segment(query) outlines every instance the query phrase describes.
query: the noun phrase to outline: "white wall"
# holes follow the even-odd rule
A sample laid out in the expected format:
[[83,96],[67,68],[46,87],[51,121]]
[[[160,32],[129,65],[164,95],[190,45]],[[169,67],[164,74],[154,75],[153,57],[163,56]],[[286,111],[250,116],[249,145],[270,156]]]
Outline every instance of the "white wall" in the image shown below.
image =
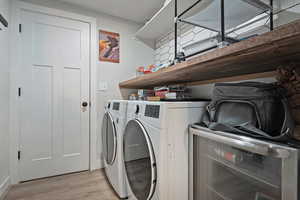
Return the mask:
[[[108,86],[107,91],[96,91],[97,95],[97,114],[98,122],[97,131],[100,135],[102,118],[104,113],[104,108],[105,102],[109,99],[120,99],[127,98],[131,91],[129,90],[120,90],[118,85],[120,81],[129,79],[136,75],[135,69],[139,66],[149,65],[154,63],[154,50],[148,47],[141,42],[134,40],[134,33],[139,29],[140,25],[130,21],[125,20],[105,14],[99,13],[78,7],[70,4],[57,1],[45,0],[23,0],[23,1],[66,11],[93,17],[97,19],[97,28],[108,31],[120,33],[120,63],[118,64],[98,61],[97,70],[97,78],[98,86],[100,82],[106,82]],[[100,151],[96,157],[100,158]],[[99,165],[100,167],[100,160],[96,160]],[[98,145],[98,150],[101,149]]]
[[104,112],[103,111],[106,100],[111,99],[123,99],[121,98],[127,99],[130,92],[129,90],[120,91],[118,84],[122,80],[126,80],[136,75],[136,67],[141,66],[153,64],[154,60],[154,51],[142,43],[134,40],[133,35],[137,30],[139,26],[135,24],[129,23],[121,20],[117,20],[112,18],[105,18],[98,15],[98,28],[101,29],[120,33],[121,41],[120,45],[121,49],[121,53],[120,64],[109,63],[101,62],[98,63],[98,74],[99,82],[105,82],[109,85],[107,91],[97,91],[98,107],[98,120],[99,122],[98,131],[99,134],[101,130],[100,122],[101,124]]
[[[0,103],[1,107],[0,116],[0,198],[6,188],[9,181],[9,52],[9,30],[0,25],[1,30],[0,33]],[[10,0],[0,0],[0,13],[9,21],[10,9]]]

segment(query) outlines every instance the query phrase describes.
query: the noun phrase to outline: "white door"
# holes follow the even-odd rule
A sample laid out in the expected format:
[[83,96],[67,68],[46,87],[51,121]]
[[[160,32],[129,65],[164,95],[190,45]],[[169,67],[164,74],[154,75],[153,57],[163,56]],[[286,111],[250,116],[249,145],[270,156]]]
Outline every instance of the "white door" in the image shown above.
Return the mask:
[[20,67],[21,91],[20,104],[20,161],[19,170],[21,181],[86,170],[89,168],[89,106],[84,102],[89,102],[89,55],[90,27],[88,23],[81,22],[64,18],[26,11],[22,11],[21,20],[22,26],[22,30],[20,34],[22,49],[22,63]]

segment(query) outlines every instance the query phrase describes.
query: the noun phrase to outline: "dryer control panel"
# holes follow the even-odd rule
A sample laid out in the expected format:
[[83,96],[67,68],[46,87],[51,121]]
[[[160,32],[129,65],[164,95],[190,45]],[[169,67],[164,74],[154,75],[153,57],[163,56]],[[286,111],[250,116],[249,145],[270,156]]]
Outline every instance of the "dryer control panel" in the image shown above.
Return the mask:
[[158,105],[146,105],[145,112],[145,116],[148,117],[155,118],[159,118],[160,114],[160,106]]

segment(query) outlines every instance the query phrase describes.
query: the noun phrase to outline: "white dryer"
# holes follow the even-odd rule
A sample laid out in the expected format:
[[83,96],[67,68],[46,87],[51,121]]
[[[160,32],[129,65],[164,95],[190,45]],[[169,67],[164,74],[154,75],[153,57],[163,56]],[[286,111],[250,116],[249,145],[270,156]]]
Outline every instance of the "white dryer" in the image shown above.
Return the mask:
[[189,178],[188,153],[189,149],[188,138],[188,125],[200,121],[207,106],[207,102],[141,102],[135,101],[128,103],[127,120],[127,124],[125,130],[123,139],[124,163],[128,189],[128,198],[134,200],[177,200],[188,199],[189,191]]
[[127,190],[124,170],[122,144],[124,128],[125,128],[127,115],[127,101],[121,100],[113,100],[108,102],[105,109],[105,113],[102,124],[102,156],[104,164],[105,170],[106,175],[111,185],[114,189],[118,196],[122,199],[127,198]]

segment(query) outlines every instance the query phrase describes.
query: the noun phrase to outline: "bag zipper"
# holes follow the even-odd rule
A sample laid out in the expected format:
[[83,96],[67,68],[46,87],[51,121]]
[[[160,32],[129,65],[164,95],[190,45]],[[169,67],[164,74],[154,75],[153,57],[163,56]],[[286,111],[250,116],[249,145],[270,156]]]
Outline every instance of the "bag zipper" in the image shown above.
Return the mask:
[[[272,98],[276,96],[269,96],[257,97],[253,97],[237,96],[225,96],[227,98],[234,100],[241,100],[239,99],[246,100],[250,100],[248,99],[253,100],[257,100],[266,99],[266,97],[272,97]],[[217,95],[214,95],[219,98],[224,98],[224,96]]]

